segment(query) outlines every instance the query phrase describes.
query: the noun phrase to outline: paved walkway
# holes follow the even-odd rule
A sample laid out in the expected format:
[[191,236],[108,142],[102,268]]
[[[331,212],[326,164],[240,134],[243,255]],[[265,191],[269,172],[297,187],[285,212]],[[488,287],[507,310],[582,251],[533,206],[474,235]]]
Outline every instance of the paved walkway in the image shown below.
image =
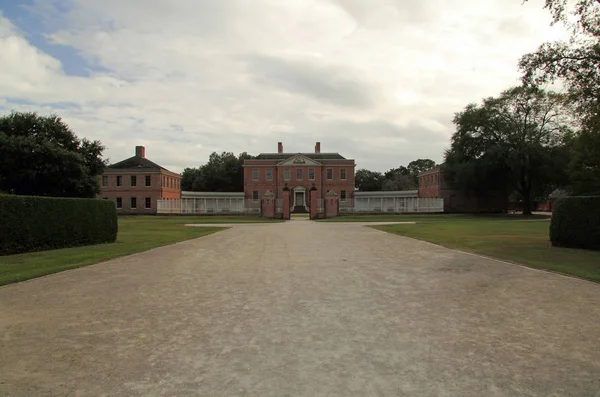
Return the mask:
[[0,288],[0,395],[7,396],[451,396],[600,396],[600,285],[468,255],[352,224],[294,221],[281,224],[239,225],[214,235],[91,266]]

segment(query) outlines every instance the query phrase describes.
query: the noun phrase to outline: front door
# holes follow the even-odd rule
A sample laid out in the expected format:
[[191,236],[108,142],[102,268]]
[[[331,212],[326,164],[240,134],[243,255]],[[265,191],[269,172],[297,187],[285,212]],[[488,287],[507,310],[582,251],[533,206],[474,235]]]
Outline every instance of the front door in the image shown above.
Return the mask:
[[295,200],[296,206],[304,206],[304,193],[302,192],[296,192],[296,198]]

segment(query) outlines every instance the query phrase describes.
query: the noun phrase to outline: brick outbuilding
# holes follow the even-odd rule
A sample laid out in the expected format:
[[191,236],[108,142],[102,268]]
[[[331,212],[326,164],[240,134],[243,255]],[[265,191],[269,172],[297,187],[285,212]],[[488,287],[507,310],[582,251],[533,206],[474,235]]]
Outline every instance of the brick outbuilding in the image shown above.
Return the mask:
[[136,145],[135,156],[108,166],[101,178],[101,192],[98,197],[114,201],[118,214],[157,214],[157,200],[172,199],[180,199],[181,193],[180,184],[181,176],[145,158],[145,147]]

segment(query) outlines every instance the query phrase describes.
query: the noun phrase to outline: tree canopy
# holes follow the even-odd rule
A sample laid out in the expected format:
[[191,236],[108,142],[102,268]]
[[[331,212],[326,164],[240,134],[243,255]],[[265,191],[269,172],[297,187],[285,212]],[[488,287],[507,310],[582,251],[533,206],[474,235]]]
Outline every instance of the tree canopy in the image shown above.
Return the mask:
[[579,134],[574,137],[571,147],[569,170],[571,181],[570,189],[573,194],[600,194],[600,120],[600,0],[546,0],[545,6],[552,14],[554,23],[563,23],[571,32],[570,42],[556,42],[546,43],[539,47],[537,51],[523,56],[518,64],[523,72],[523,84],[530,86],[538,86],[559,80],[567,90],[569,100],[573,103],[578,114]]
[[243,191],[243,177],[243,161],[254,157],[245,152],[241,153],[236,157],[232,152],[224,152],[220,153],[212,152],[207,163],[197,168],[185,168],[182,174],[181,186],[182,190],[194,191],[233,192],[238,192]]
[[94,197],[100,190],[98,177],[103,171],[106,164],[102,157],[104,146],[98,141],[80,140],[60,117],[56,115],[44,117],[34,113],[24,113],[12,112],[11,114],[0,118],[0,191],[13,194],[62,197]]
[[382,191],[380,190],[390,191],[411,190],[418,189],[418,174],[435,167],[436,163],[432,160],[428,159],[419,159],[410,162],[407,166],[400,165],[399,167],[393,168],[382,174],[382,173],[365,169],[360,169],[356,172],[355,179],[355,186],[360,191]]
[[463,111],[456,114],[453,121],[456,126],[456,131],[452,136],[450,149],[446,153],[446,162],[444,168],[447,179],[456,186],[479,195],[491,190],[500,191],[516,190],[524,200],[524,214],[531,213],[532,198],[566,182],[564,164],[568,158],[566,143],[571,135],[571,121],[564,96],[530,87],[515,87],[505,91],[497,98],[491,97],[483,100],[482,104],[469,104]]

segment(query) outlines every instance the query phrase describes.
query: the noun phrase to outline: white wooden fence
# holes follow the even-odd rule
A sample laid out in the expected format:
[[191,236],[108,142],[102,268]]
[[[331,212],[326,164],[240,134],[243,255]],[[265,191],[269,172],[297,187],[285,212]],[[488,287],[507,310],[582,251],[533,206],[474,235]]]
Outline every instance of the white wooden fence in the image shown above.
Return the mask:
[[[260,215],[261,211],[260,201],[246,200],[242,197],[233,198],[189,198],[169,200],[157,200],[157,214],[196,214],[200,215],[221,214],[253,214]],[[340,214],[357,213],[420,213],[443,212],[444,208],[443,199],[431,198],[401,197],[359,197],[338,202]],[[276,213],[283,213],[283,202],[280,198],[276,200]],[[324,212],[324,199],[318,199],[317,212]]]

